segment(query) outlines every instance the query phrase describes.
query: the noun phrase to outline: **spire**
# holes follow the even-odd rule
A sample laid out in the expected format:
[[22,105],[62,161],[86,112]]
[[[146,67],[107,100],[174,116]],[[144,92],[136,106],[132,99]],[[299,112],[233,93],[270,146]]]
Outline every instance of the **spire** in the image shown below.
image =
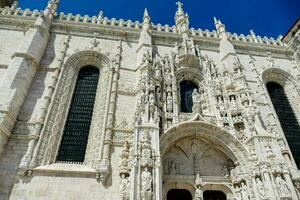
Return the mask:
[[145,19],[149,19],[149,22],[151,18],[150,17],[148,13],[147,8],[145,8],[144,10],[144,14],[143,18],[145,22]]
[[147,10],[147,8],[145,8],[143,18],[143,30],[148,31],[150,30],[151,24],[150,23],[151,19]]
[[236,62],[236,53],[233,45],[229,39],[226,31],[225,26],[220,20],[215,17],[214,18],[214,23],[220,38],[219,51],[220,58],[223,63],[223,67],[222,69],[223,73],[228,72],[232,72],[234,71],[233,67]]
[[177,7],[177,10],[174,18],[175,22],[178,32],[182,34],[183,38],[186,39],[188,38],[190,34],[189,29],[189,18],[188,14],[184,12],[183,7],[183,3],[179,2],[176,3]]
[[43,13],[46,18],[52,18],[55,13],[57,9],[58,3],[59,5],[59,0],[49,0],[48,3],[47,7],[46,8]]
[[151,19],[148,12],[146,8],[145,9],[143,14],[143,18],[142,29],[140,33],[138,46],[137,51],[137,61],[138,67],[142,62],[144,54],[148,51],[149,53],[150,51],[152,56],[152,42],[151,23]]
[[222,38],[227,38],[226,29],[224,28],[226,28],[224,24],[218,19],[215,17],[214,18],[214,23],[218,33],[221,37]]
[[188,17],[187,12],[186,15],[183,9],[183,3],[179,2],[176,3],[177,7],[177,10],[174,18],[176,25],[178,25],[184,23],[185,23],[185,22]]
[[177,7],[176,16],[184,15],[183,7],[183,3],[178,1],[179,2],[176,2]]

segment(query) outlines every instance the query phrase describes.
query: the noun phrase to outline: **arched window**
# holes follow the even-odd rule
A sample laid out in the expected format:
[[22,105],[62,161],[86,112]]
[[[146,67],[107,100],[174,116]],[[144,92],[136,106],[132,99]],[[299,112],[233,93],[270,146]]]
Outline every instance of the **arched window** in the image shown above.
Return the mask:
[[181,112],[191,113],[192,111],[193,102],[192,98],[192,94],[194,90],[195,89],[199,90],[198,89],[197,85],[193,82],[191,81],[185,80],[181,82],[180,83],[181,104]]
[[274,82],[268,82],[266,85],[271,99],[276,112],[284,132],[297,166],[300,167],[300,150],[299,146],[300,142],[300,127],[295,115],[292,109],[283,87],[279,84]]
[[86,150],[88,137],[91,123],[93,111],[97,88],[99,76],[99,71],[96,67],[90,66],[86,66],[79,71],[72,98],[67,117],[59,150],[57,157],[57,161],[78,162],[83,162],[85,157],[85,152]]

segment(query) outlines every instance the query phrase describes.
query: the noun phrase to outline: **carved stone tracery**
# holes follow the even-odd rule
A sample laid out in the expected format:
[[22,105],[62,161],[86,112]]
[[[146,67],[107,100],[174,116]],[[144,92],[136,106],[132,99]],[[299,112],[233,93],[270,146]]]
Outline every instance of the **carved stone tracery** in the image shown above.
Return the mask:
[[[101,102],[106,102],[105,98],[103,99],[106,95],[101,95],[104,91],[108,92],[106,82],[110,65],[108,58],[95,51],[90,50],[77,53],[70,57],[65,63],[59,79],[58,85],[54,95],[54,99],[50,105],[50,109],[48,115],[47,120],[41,134],[41,137],[35,151],[35,154],[31,163],[31,168],[40,165],[45,165],[54,163],[56,154],[57,153],[62,132],[62,130],[57,127],[63,127],[67,113],[67,109],[71,99],[72,89],[74,86],[77,74],[80,68],[87,65],[91,65],[100,68],[100,78],[99,80],[95,105],[96,106],[92,121],[100,120],[103,115],[101,116],[97,110],[102,109],[103,105]],[[91,151],[97,149],[92,145],[97,145],[89,139],[85,163],[89,163],[89,167],[95,167],[94,160],[98,160],[98,153],[92,153]],[[100,137],[102,133],[100,127],[95,127],[101,125],[98,121],[97,124],[92,123],[89,138]]]

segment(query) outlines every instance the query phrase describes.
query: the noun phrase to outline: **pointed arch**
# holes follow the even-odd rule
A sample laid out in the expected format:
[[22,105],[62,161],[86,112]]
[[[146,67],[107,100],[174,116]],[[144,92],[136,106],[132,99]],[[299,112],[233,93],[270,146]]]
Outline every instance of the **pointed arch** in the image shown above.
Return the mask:
[[192,122],[183,122],[177,125],[170,128],[161,136],[160,141],[160,147],[161,155],[164,156],[171,147],[178,141],[184,138],[193,137],[207,140],[212,142],[218,150],[222,151],[226,155],[235,163],[238,165],[246,165],[249,159],[249,155],[247,150],[242,143],[238,141],[238,139],[226,130],[223,129],[212,124],[200,121],[194,121]]

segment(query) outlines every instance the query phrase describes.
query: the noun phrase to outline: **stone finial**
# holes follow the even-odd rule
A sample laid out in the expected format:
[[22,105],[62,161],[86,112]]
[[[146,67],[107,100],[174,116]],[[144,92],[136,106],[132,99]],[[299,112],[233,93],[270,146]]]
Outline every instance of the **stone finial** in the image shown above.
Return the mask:
[[59,0],[49,0],[48,3],[48,4],[46,8],[43,13],[43,15],[47,18],[51,18],[53,16],[57,9],[58,3],[59,5]]
[[149,23],[150,25],[151,17],[149,15],[148,10],[147,12],[147,8],[145,8],[143,18],[143,23]]
[[189,18],[188,14],[184,12],[183,7],[183,3],[179,2],[176,3],[176,4],[178,8],[177,9],[174,19],[175,21],[176,27],[179,33],[183,35],[181,36],[185,39],[186,39],[190,36],[189,25]]
[[98,15],[98,19],[102,20],[104,16],[104,12],[103,11],[99,11]]
[[218,19],[215,17],[214,18],[214,22],[216,29],[218,33],[221,37],[226,37],[227,39],[226,29],[224,28],[226,28],[224,24]]
[[19,2],[20,1],[16,0],[12,2],[14,3],[11,5],[11,9],[16,9],[18,7],[19,3]]
[[183,3],[178,1],[177,3],[176,1],[177,8],[176,15],[184,15],[183,7]]
[[183,9],[183,3],[179,2],[176,3],[177,7],[177,10],[175,15],[175,19],[174,17],[176,25],[183,23],[185,21],[186,21],[187,16],[188,18],[187,13],[186,15]]
[[150,21],[151,18],[150,18],[147,8],[145,8],[144,10],[144,14],[143,18],[145,22],[145,19],[148,19]]
[[143,18],[143,30],[148,31],[150,30],[151,24],[150,23],[151,19],[147,10],[147,8],[145,8]]

